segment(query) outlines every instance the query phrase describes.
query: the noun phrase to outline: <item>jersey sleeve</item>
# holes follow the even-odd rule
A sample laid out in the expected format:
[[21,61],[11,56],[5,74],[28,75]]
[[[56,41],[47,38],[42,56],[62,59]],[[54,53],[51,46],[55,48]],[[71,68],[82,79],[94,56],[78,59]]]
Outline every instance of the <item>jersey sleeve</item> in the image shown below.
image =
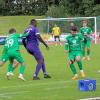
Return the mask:
[[39,32],[39,31],[38,27],[37,29],[36,27],[34,31],[35,35],[41,34]]

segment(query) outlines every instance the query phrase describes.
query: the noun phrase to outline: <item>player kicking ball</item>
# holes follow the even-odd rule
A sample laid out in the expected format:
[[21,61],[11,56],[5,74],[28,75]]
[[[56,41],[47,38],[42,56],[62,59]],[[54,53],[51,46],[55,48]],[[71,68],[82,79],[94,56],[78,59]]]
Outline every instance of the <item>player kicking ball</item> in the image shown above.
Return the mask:
[[71,34],[70,35],[66,37],[65,50],[66,53],[68,53],[68,57],[69,59],[68,63],[70,67],[72,72],[74,75],[75,76],[71,79],[76,80],[78,79],[78,75],[76,69],[74,65],[75,62],[77,62],[78,66],[79,67],[82,78],[85,78],[85,74],[83,70],[81,59],[82,54],[81,43],[83,39],[80,33],[79,35],[77,32],[77,27],[73,26],[71,29]]
[[8,66],[7,78],[10,79],[10,78],[13,74],[13,71],[15,67],[18,63],[16,62],[15,66],[14,63],[16,59],[20,64],[20,73],[18,77],[19,79],[24,80],[25,80],[23,75],[24,73],[25,68],[24,63],[24,61],[20,53],[19,48],[19,44],[18,39],[21,37],[25,37],[29,35],[27,34],[19,34],[15,32],[17,31],[13,28],[9,30],[9,35],[6,39],[3,51],[2,56],[2,58],[0,62],[0,66],[2,66],[8,59],[10,62],[10,64]]

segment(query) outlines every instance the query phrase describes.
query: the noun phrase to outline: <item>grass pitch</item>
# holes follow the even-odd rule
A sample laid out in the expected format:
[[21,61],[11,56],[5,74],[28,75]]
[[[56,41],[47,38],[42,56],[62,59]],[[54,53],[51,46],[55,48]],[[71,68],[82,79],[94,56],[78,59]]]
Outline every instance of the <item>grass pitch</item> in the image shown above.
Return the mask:
[[[73,76],[71,71],[66,62],[67,60],[67,54],[64,53],[64,49],[63,46],[58,46],[56,47],[52,45],[51,47],[50,45],[50,49],[48,52],[43,45],[40,46],[46,62],[46,64],[47,72],[53,77],[50,79],[44,79],[43,76],[42,71],[40,72],[39,77],[42,79],[40,80],[32,80],[33,73],[35,70],[36,61],[35,60],[32,56],[27,53],[23,46],[20,47],[21,51],[24,58],[26,67],[25,74],[26,81],[24,82],[20,80],[17,78],[19,73],[19,68],[17,68],[14,72],[14,76],[9,80],[6,79],[6,74],[8,62],[1,68],[0,69],[0,100],[78,100],[83,98],[96,97],[100,96],[100,75],[98,72],[98,71],[100,68],[100,56],[99,54],[100,46],[99,44],[97,45],[92,45],[91,56],[91,60],[89,61],[84,61],[83,63],[87,78],[92,79],[96,79],[97,81],[97,88],[95,92],[82,92],[78,90],[78,81],[73,81],[71,80],[72,76]],[[2,47],[0,47],[0,52],[2,51]],[[76,65],[78,73],[79,71],[79,70],[77,66]],[[82,78],[80,77],[79,77],[80,79]]]

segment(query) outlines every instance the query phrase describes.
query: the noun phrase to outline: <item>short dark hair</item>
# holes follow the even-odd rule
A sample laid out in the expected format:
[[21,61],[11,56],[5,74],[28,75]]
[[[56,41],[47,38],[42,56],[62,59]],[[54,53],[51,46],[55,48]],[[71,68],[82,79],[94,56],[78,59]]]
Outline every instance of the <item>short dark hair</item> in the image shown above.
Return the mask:
[[34,24],[34,22],[37,22],[36,19],[31,19],[30,24]]
[[71,29],[71,31],[77,31],[78,30],[76,26],[72,26]]
[[9,30],[9,34],[15,33],[16,31],[16,29],[12,28]]

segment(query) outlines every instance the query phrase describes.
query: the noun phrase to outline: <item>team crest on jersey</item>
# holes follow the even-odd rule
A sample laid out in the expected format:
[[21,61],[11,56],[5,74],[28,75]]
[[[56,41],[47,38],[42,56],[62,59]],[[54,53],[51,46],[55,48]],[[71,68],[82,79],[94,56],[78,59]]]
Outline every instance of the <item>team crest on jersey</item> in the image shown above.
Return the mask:
[[76,40],[71,41],[74,43],[72,44],[76,44]]

